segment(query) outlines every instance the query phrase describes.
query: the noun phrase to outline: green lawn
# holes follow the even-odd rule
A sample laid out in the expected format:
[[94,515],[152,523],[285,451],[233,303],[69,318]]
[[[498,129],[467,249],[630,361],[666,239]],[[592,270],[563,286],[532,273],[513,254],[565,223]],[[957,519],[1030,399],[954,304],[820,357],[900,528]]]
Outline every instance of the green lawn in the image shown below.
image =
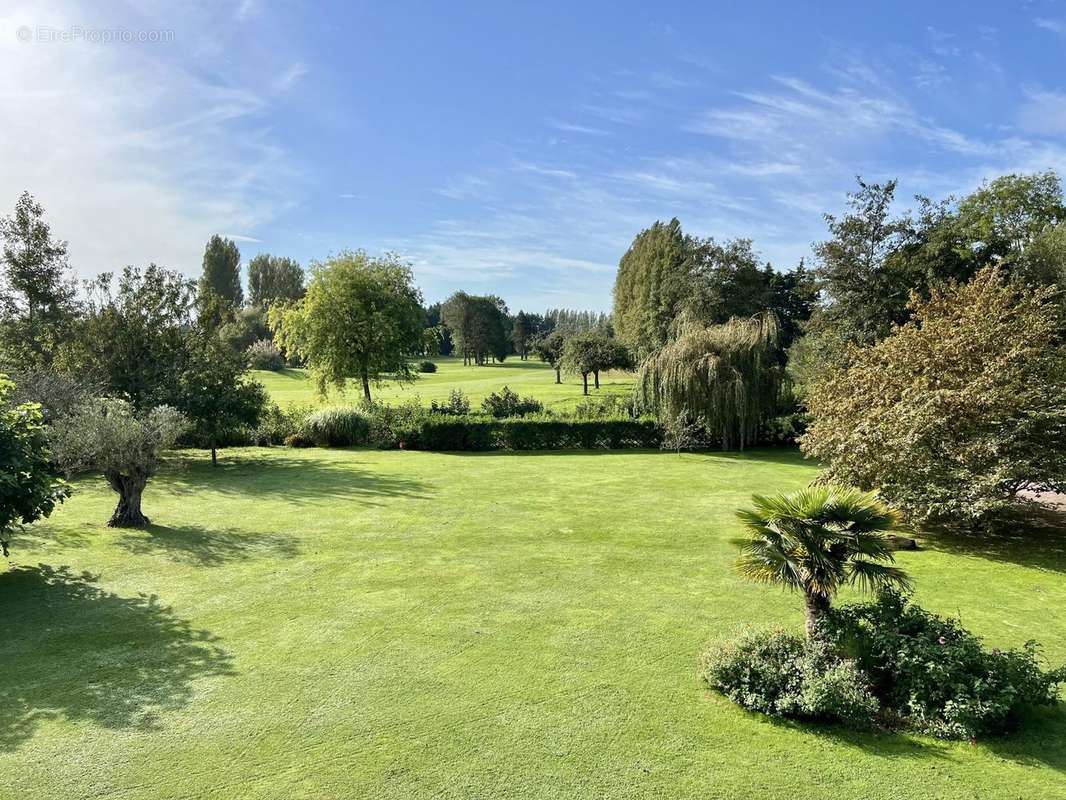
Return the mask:
[[[62,510],[18,539],[0,588],[3,628],[0,638],[0,797],[38,800],[88,798],[590,798],[1046,798],[1066,796],[1066,711],[1041,713],[1016,739],[977,745],[777,723],[743,711],[702,689],[694,668],[705,639],[744,622],[802,625],[797,598],[744,582],[730,572],[740,526],[731,514],[754,491],[803,487],[816,472],[791,451],[765,451],[742,455],[637,453],[453,454],[402,452],[253,449],[225,452],[219,469],[190,454],[148,486],[144,509],[159,525],[146,532],[106,529],[114,498],[100,480],[84,480]],[[1014,645],[1039,637],[1052,660],[1066,660],[1066,547],[1061,530],[1035,539],[981,544],[942,540],[900,559],[916,578],[920,603],[942,612],[956,612],[993,645]]]
[[[372,387],[373,398],[392,403],[418,398],[427,406],[431,400],[445,400],[453,388],[461,389],[477,408],[484,397],[506,385],[523,396],[530,395],[543,402],[548,409],[565,409],[574,405],[582,399],[582,382],[579,376],[563,376],[563,384],[555,384],[555,371],[548,365],[536,360],[521,361],[515,358],[508,359],[505,363],[480,366],[463,366],[461,358],[436,357],[432,359],[438,366],[438,372],[422,374],[412,384],[389,381],[378,387]],[[304,369],[286,369],[280,372],[252,371],[252,376],[266,386],[272,398],[282,406],[306,403],[320,403]],[[591,388],[592,380],[590,375],[590,394],[601,396],[605,394],[628,394],[633,386],[632,373],[601,373],[601,388],[598,392]],[[346,391],[346,400],[354,402],[362,399],[362,389],[358,381],[351,381]],[[334,393],[326,404],[339,403],[340,399]]]

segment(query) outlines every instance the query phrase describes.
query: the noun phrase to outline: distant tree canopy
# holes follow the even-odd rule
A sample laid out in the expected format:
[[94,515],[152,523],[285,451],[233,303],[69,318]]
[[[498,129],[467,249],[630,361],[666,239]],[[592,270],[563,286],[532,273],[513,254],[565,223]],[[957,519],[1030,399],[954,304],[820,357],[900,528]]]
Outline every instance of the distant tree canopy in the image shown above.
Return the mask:
[[304,295],[304,271],[297,261],[293,259],[265,254],[258,254],[248,262],[249,303],[254,306],[266,306],[278,301],[296,301]]
[[669,342],[671,327],[692,296],[695,274],[693,241],[683,233],[680,222],[676,218],[667,223],[657,222],[639,234],[620,260],[614,288],[613,324],[620,339],[631,347],[642,358]]
[[3,284],[0,289],[0,356],[9,366],[51,365],[76,315],[75,287],[67,259],[67,242],[53,239],[49,225],[43,220],[44,210],[27,191],[18,200],[13,215],[0,220],[0,238],[3,242],[2,254]]
[[200,293],[205,294],[209,292],[221,298],[232,307],[240,307],[243,303],[243,292],[240,274],[240,253],[238,247],[232,240],[214,234],[205,247],[202,276],[200,280]]
[[511,326],[506,305],[502,299],[494,295],[478,296],[459,291],[451,295],[441,306],[441,319],[449,329],[455,349],[462,353],[465,364],[469,363],[484,364],[490,357],[502,362],[511,351]]
[[197,443],[210,449],[212,465],[217,464],[217,449],[240,428],[255,428],[268,404],[268,397],[264,386],[245,377],[247,365],[245,353],[228,346],[217,333],[208,326],[199,323],[189,337],[186,361],[179,379],[177,406],[187,419]]
[[670,421],[684,416],[701,426],[726,449],[742,449],[755,441],[761,425],[778,412],[782,373],[776,357],[778,333],[774,315],[765,313],[749,319],[735,318],[723,324],[707,326],[693,323],[683,328],[678,338],[644,360],[640,368],[637,383],[643,404]]
[[178,384],[187,359],[186,336],[192,322],[195,286],[182,275],[151,264],[145,269],[126,267],[116,282],[112,273],[105,273],[89,285],[86,312],[64,354],[64,366],[72,373],[96,377],[102,390],[111,395],[129,400],[139,410],[166,404],[175,404],[179,391]]
[[630,369],[632,365],[632,358],[626,347],[616,339],[607,335],[606,330],[594,329],[568,336],[563,345],[561,360],[562,368],[569,373],[581,375],[583,382],[583,393],[588,396],[588,378],[590,374],[594,376],[595,388],[599,389],[599,372],[614,369]]
[[305,296],[293,305],[272,307],[269,320],[279,344],[305,360],[319,392],[324,395],[331,384],[343,391],[349,377],[361,380],[366,401],[371,401],[370,386],[387,374],[399,380],[410,380],[415,377],[407,356],[417,352],[422,343],[423,316],[420,291],[414,286],[410,266],[391,253],[376,259],[362,251],[344,251],[322,262],[311,262],[311,277]]
[[567,336],[558,328],[540,337],[534,341],[533,347],[540,360],[549,364],[556,370],[556,385],[561,383],[562,360]]
[[912,295],[912,319],[872,347],[851,349],[848,368],[835,368],[814,384],[807,398],[813,421],[801,443],[806,453],[825,462],[825,479],[877,490],[889,501],[919,522],[938,521],[968,528],[1011,506],[1022,488],[1066,491],[1066,349],[1062,336],[1063,315],[1052,287],[1026,288],[1008,280],[1001,269],[987,266],[968,283],[932,287],[928,301]]
[[714,325],[771,311],[778,317],[782,347],[786,347],[795,339],[816,305],[817,293],[812,276],[802,264],[790,272],[779,272],[760,262],[749,239],[737,239],[722,243],[685,234],[676,218],[669,223],[658,222],[638,235],[620,262],[614,289],[613,325],[619,337],[640,357],[646,357],[673,341],[684,327],[691,324]]
[[967,281],[988,265],[998,267],[1002,275],[1020,283],[1066,287],[1066,210],[1058,177],[1051,172],[1031,175],[1007,175],[986,184],[960,201],[952,197],[938,203],[919,196],[917,214],[891,215],[897,182],[881,184],[860,182],[858,191],[848,196],[848,212],[840,218],[826,214],[830,237],[815,247],[817,265],[814,273],[824,301],[813,313],[800,370],[810,374],[846,364],[849,344],[870,345],[887,336],[895,325],[905,324],[912,316],[911,293],[928,298],[932,287],[948,279]]

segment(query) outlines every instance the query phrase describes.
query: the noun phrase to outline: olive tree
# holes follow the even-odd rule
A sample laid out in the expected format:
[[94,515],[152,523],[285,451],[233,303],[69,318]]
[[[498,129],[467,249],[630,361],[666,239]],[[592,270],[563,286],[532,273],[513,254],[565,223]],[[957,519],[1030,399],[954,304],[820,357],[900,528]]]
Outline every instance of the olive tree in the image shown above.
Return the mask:
[[111,527],[145,527],[151,523],[141,510],[142,495],[148,481],[157,471],[162,451],[171,447],[186,428],[185,416],[170,406],[159,406],[140,413],[126,400],[100,398],[83,404],[72,413],[54,422],[50,437],[56,460],[66,471],[97,470],[102,472],[109,485],[120,496],[117,506],[107,525]]
[[30,523],[47,516],[69,494],[66,484],[59,480],[52,467],[52,459],[47,444],[40,407],[34,403],[11,406],[7,400],[15,384],[0,374],[0,494],[0,548],[6,557],[8,553],[8,536],[21,525]]

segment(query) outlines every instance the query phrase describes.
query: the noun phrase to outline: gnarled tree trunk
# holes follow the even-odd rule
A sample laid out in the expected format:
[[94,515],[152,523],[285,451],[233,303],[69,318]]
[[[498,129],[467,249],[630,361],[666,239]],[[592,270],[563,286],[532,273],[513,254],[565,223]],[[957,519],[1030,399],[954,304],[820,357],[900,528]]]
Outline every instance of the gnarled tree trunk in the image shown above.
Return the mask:
[[822,625],[826,613],[830,607],[830,599],[824,595],[813,593],[805,593],[805,615],[806,619],[805,626],[808,639],[818,638],[822,631]]
[[555,367],[556,379],[555,384],[562,384],[561,377],[561,367]]
[[115,510],[107,525],[111,527],[147,527],[150,523],[149,519],[141,512],[141,503],[143,491],[147,483],[148,475],[139,472],[131,475],[125,475],[118,473],[111,473],[106,476],[110,487],[119,494],[119,501]]

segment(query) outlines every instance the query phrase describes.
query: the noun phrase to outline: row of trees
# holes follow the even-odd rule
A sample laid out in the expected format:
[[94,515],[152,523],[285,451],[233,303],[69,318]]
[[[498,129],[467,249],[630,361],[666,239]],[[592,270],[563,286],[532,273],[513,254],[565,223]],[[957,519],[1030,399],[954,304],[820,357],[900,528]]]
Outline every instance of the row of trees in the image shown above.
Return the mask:
[[826,215],[828,238],[814,247],[815,263],[778,273],[760,262],[747,239],[721,243],[684,234],[677,219],[642,230],[621,260],[614,290],[613,328],[641,363],[638,389],[645,403],[669,421],[689,420],[726,447],[744,447],[772,417],[795,411],[811,425],[801,442],[806,452],[827,462],[827,478],[879,491],[914,519],[977,522],[1011,506],[1024,490],[1066,490],[1066,412],[1062,399],[1066,394],[1066,210],[1058,177],[1050,173],[1003,176],[965,197],[936,201],[917,196],[912,212],[895,213],[896,183],[860,183],[843,216]]

